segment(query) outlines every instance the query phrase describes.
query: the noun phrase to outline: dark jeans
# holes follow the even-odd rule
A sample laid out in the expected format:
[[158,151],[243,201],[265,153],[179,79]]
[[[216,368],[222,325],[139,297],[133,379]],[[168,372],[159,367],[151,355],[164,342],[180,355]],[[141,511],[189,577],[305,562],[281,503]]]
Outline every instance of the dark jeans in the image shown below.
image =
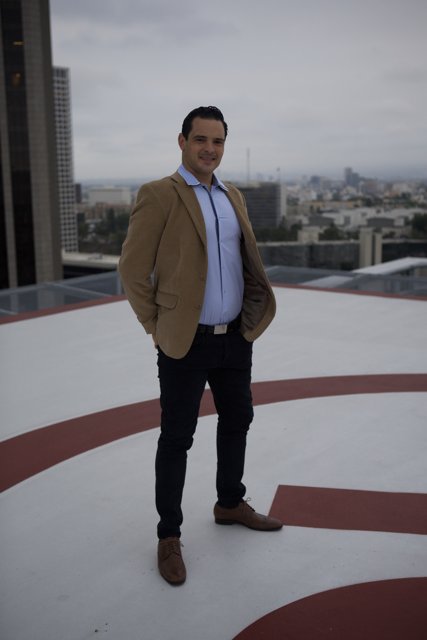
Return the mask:
[[183,521],[181,506],[186,471],[187,451],[191,448],[197,423],[201,398],[207,381],[211,389],[218,415],[217,436],[217,469],[216,484],[218,503],[224,507],[236,507],[247,490],[242,483],[247,433],[253,418],[251,387],[252,343],[245,340],[238,330],[225,335],[197,334],[187,355],[181,359],[169,358],[158,348],[158,362],[160,386],[161,416],[161,429],[156,458],[156,507],[161,519],[158,525],[158,537],[180,536],[180,527]]

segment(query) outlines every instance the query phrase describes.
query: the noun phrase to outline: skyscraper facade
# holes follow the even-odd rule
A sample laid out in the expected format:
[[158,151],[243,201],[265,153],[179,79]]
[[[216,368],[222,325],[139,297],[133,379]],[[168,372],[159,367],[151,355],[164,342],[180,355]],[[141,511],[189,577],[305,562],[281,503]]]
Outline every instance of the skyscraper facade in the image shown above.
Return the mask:
[[254,228],[274,228],[279,226],[284,216],[285,207],[282,206],[282,198],[283,192],[281,184],[277,182],[257,182],[259,183],[241,184],[238,185],[245,198],[249,217],[251,223]]
[[55,135],[55,129],[49,9],[49,0],[0,0],[0,224],[0,287],[5,288],[58,279],[62,277]]
[[58,176],[59,206],[61,233],[61,246],[67,251],[78,252],[78,241],[74,179],[73,164],[70,86],[69,69],[65,68],[53,67],[54,89],[55,121]]
[[356,190],[359,186],[360,182],[360,175],[356,172],[353,171],[351,167],[346,167],[344,170],[344,181],[346,186],[350,186],[356,188]]

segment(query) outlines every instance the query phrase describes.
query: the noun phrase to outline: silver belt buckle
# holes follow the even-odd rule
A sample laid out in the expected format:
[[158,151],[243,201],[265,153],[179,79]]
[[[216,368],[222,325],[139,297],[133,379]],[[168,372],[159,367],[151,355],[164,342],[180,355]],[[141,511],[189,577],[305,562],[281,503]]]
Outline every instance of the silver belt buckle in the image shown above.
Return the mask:
[[226,334],[228,325],[226,324],[219,324],[214,326],[214,334],[217,335],[222,334]]

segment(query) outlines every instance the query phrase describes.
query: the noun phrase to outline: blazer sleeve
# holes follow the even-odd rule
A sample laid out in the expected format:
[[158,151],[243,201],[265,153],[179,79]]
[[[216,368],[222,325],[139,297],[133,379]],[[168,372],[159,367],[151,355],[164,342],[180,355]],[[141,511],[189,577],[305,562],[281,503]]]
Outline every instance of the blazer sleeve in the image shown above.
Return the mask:
[[151,184],[146,184],[141,187],[138,193],[135,206],[131,213],[127,235],[123,246],[118,268],[125,293],[132,308],[147,333],[152,334],[156,332],[157,314],[157,306],[155,302],[155,291],[153,285],[153,272],[155,267],[157,252],[166,222],[167,217],[165,209]]

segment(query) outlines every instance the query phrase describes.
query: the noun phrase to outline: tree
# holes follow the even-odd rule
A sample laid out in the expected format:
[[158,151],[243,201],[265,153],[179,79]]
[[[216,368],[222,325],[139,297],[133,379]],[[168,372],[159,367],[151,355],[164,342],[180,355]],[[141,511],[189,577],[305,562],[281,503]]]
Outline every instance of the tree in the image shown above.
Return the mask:
[[326,230],[319,235],[319,240],[340,240],[342,239],[342,235],[341,231],[337,228],[334,222],[332,222],[329,227],[325,229]]
[[295,241],[297,238],[298,230],[302,228],[302,223],[294,223],[289,229],[286,224],[282,224],[278,227],[262,228],[254,228],[254,233],[258,242],[266,242],[273,241],[277,242],[284,241],[284,242],[291,241]]

